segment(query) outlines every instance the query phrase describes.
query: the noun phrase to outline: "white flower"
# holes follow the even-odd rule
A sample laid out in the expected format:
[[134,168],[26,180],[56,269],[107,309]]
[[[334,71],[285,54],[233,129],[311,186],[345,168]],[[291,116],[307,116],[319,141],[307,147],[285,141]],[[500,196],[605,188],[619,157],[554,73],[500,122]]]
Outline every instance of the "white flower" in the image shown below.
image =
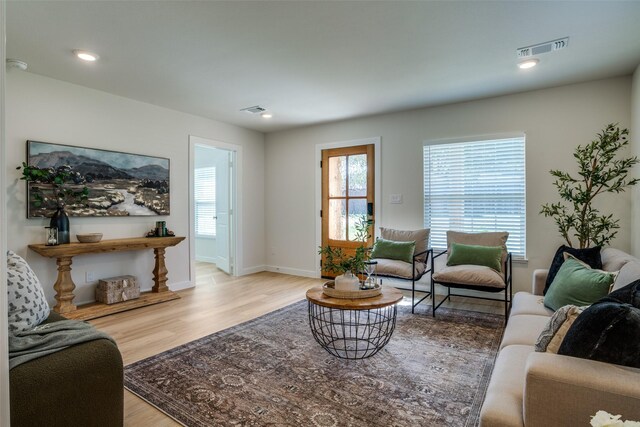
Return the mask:
[[606,411],[600,410],[592,417],[590,423],[592,427],[640,427],[640,422],[632,421],[624,421],[620,420],[621,415],[615,415],[610,414]]

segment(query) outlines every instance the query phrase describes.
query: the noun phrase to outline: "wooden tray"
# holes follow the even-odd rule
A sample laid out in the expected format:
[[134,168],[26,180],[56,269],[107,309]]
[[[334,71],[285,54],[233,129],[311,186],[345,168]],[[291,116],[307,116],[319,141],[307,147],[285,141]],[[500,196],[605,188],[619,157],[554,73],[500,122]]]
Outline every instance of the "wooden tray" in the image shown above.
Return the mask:
[[376,284],[375,288],[371,289],[352,291],[338,290],[334,289],[335,284],[334,281],[330,281],[323,284],[323,293],[328,296],[335,298],[351,299],[355,299],[370,298],[380,295],[382,292],[382,288],[380,284]]

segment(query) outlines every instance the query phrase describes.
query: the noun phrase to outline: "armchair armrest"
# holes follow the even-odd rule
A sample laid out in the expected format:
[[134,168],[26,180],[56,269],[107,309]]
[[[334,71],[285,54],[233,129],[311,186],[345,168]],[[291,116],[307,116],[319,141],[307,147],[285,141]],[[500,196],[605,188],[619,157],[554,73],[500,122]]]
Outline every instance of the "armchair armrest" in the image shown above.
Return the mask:
[[533,271],[532,280],[532,293],[535,295],[543,295],[545,285],[549,270],[547,269],[537,269]]
[[622,415],[622,419],[640,420],[640,369],[555,354],[534,352],[527,357],[524,393],[524,424],[529,427],[573,425],[589,425],[590,417],[600,410]]

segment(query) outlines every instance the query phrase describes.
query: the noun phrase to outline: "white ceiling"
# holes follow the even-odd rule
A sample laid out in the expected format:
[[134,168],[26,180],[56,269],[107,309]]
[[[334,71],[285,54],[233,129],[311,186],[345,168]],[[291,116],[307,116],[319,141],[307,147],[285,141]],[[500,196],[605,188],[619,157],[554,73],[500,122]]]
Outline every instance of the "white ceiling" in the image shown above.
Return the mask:
[[[632,73],[640,61],[640,2],[534,1],[491,2],[479,1],[406,2],[402,1],[203,1],[11,1],[7,2],[7,56],[28,62],[28,71],[157,105],[266,132],[297,126],[374,114],[438,105]],[[568,49],[539,56],[540,66],[527,71],[517,69],[516,48],[564,37],[570,36]],[[79,62],[70,52],[76,48],[95,51],[101,59],[93,64]],[[275,118],[268,120],[238,110],[258,104],[272,111]]]

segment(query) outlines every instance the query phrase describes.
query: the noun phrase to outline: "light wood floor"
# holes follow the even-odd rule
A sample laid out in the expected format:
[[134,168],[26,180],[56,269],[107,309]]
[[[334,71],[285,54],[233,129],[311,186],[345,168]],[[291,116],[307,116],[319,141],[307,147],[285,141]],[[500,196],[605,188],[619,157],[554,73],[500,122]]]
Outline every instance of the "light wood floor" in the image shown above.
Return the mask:
[[[172,301],[92,320],[92,324],[111,335],[115,339],[122,354],[125,365],[148,357],[262,315],[303,299],[307,289],[324,282],[320,280],[266,272],[240,277],[230,277],[211,264],[197,263],[196,287],[179,292],[181,299]],[[133,427],[155,426],[179,426],[176,422],[125,389],[125,425]],[[502,307],[491,302],[466,299],[457,299],[446,306],[469,310],[501,313]]]

